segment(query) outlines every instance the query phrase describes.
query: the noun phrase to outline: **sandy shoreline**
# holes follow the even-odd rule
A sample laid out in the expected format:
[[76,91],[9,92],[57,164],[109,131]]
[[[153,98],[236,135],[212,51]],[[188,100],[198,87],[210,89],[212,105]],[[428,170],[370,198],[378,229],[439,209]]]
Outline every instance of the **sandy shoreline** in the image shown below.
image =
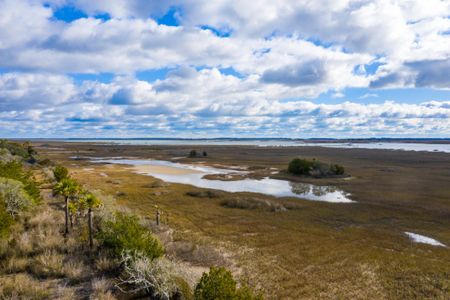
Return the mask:
[[168,166],[146,165],[138,165],[130,167],[137,173],[146,174],[152,173],[154,174],[171,175],[179,175],[194,174],[198,174],[205,173],[200,171],[192,169],[188,169],[172,167]]

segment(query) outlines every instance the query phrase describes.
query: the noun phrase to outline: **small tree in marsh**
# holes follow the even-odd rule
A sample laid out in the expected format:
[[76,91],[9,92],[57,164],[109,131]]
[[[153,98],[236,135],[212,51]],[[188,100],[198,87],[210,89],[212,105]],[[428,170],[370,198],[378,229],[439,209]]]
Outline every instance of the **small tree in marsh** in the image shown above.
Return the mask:
[[69,199],[71,198],[75,198],[78,194],[80,191],[80,187],[77,182],[73,179],[69,178],[64,178],[66,179],[63,179],[55,185],[54,190],[54,194],[63,196],[65,200],[65,228],[64,235],[67,235],[69,232]]
[[103,204],[100,199],[99,199],[91,193],[87,193],[80,201],[80,203],[82,207],[86,207],[88,211],[88,218],[89,246],[91,250],[93,246],[93,230],[92,225],[93,209],[101,207]]

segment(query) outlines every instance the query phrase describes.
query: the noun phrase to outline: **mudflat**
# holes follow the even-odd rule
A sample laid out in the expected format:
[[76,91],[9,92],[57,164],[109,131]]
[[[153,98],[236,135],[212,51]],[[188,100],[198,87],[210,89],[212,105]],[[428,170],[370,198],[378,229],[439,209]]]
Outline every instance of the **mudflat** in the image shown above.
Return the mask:
[[[66,165],[80,182],[113,198],[117,206],[124,206],[144,216],[153,217],[156,203],[169,217],[168,225],[175,230],[178,239],[212,247],[222,254],[219,260],[206,253],[196,258],[194,263],[203,266],[225,264],[252,286],[263,291],[269,299],[299,299],[304,298],[401,299],[446,298],[450,293],[450,159],[449,153],[310,147],[199,146],[154,146],[104,145],[93,143],[67,143],[48,141],[35,143],[40,153]],[[167,160],[190,164],[221,165],[248,169],[252,178],[265,177],[338,187],[351,195],[352,203],[328,203],[289,198],[278,198],[262,194],[211,191],[184,184],[159,184],[160,180],[139,173],[163,172],[170,174],[195,171],[156,166],[137,166],[98,164],[86,159],[74,161],[73,156],[94,157],[108,157],[123,156],[136,158]],[[325,162],[342,164],[351,177],[314,179],[293,177],[283,171],[293,157],[315,158]],[[414,241],[405,232],[432,238],[445,246],[435,246]],[[208,152],[208,157],[187,158],[191,149]],[[249,205],[259,201],[267,204],[257,206]],[[192,261],[192,257],[181,258]]]

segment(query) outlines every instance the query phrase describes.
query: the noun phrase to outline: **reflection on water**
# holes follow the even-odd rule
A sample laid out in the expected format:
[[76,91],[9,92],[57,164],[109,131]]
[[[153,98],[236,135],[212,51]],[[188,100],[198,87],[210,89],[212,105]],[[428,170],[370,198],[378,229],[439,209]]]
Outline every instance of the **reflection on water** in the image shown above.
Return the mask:
[[353,202],[348,198],[348,194],[334,186],[319,186],[311,184],[302,183],[296,182],[288,182],[291,188],[291,192],[302,197],[300,198],[305,198],[311,200],[323,201],[332,202]]
[[348,198],[348,194],[341,190],[331,186],[319,186],[303,183],[295,183],[287,181],[268,178],[264,178],[259,180],[247,178],[240,180],[231,181],[211,180],[203,178],[206,174],[226,174],[239,173],[239,171],[214,168],[212,167],[191,165],[158,160],[111,159],[92,159],[93,162],[103,163],[124,164],[136,166],[148,165],[149,166],[165,166],[169,168],[188,170],[192,170],[192,174],[184,172],[181,174],[162,172],[157,169],[140,173],[160,179],[167,182],[188,184],[203,188],[215,189],[230,192],[249,192],[260,193],[280,197],[295,197],[309,200],[342,203],[354,202]]

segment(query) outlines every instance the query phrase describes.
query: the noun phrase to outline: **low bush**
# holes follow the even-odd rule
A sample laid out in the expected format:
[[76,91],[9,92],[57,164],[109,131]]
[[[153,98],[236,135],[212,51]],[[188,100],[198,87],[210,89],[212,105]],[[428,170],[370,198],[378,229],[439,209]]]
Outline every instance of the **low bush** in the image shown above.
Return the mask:
[[2,196],[0,194],[0,238],[3,238],[9,235],[9,230],[10,226],[14,223],[12,216],[6,211],[6,205],[4,201]]
[[206,198],[214,198],[218,197],[217,193],[213,192],[214,191],[210,191],[206,190],[208,191],[190,191],[186,192],[186,195],[191,197]]
[[189,153],[188,157],[194,158],[192,157],[197,157],[197,151],[195,150],[191,150]]
[[228,208],[247,209],[257,209],[267,211],[283,211],[287,209],[283,205],[266,200],[250,198],[229,198],[231,199],[226,199],[221,202],[221,205]]
[[9,161],[11,162],[1,163],[0,161],[0,176],[5,178],[12,179],[22,182],[24,186],[24,189],[33,200],[34,202],[38,202],[40,199],[40,191],[35,181],[33,180],[31,172],[25,171],[23,167],[21,162],[17,161]]
[[118,286],[121,290],[132,293],[137,293],[151,295],[153,299],[169,299],[175,295],[177,291],[176,281],[173,275],[175,273],[175,269],[169,260],[162,258],[151,260],[147,256],[137,252],[124,251],[122,254],[122,262],[124,269],[122,279]]
[[30,155],[35,154],[35,153],[33,149],[29,144],[25,145],[25,144],[21,145],[21,144],[4,140],[0,140],[0,148],[8,150],[12,155],[16,155],[21,157],[25,159],[29,159]]
[[315,160],[316,159],[310,160],[298,158],[295,158],[289,163],[288,168],[288,172],[295,175],[300,175],[318,177],[322,177],[338,175],[343,175],[345,171],[343,166],[336,164],[331,164],[331,165]]
[[231,272],[222,267],[211,267],[209,273],[204,273],[196,287],[195,286],[194,296],[196,300],[208,300],[213,299],[218,300],[241,299],[243,300],[262,299],[261,295],[255,295],[252,290],[245,286],[241,288],[237,288],[237,284],[232,275]]
[[0,193],[2,202],[0,205],[4,205],[6,212],[10,214],[14,219],[18,213],[24,210],[29,207],[32,203],[30,196],[26,193],[24,189],[24,185],[19,181],[0,177]]
[[138,217],[136,216],[120,212],[116,212],[112,219],[105,221],[100,231],[97,235],[97,237],[101,244],[107,248],[111,249],[115,255],[119,257],[124,251],[138,251],[145,255],[152,260],[163,255],[164,251],[163,247],[159,240],[147,228],[140,224]]

